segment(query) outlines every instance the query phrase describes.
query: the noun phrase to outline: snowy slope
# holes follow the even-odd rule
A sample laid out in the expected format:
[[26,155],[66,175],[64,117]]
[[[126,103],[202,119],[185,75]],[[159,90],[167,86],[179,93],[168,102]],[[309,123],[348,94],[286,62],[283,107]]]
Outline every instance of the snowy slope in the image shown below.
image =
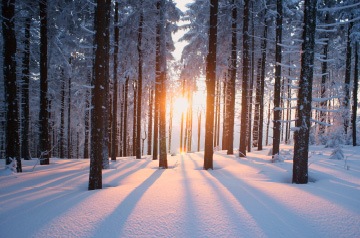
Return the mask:
[[118,158],[117,162],[111,164],[111,169],[103,171],[104,190],[87,191],[89,160],[68,160],[52,159],[49,166],[37,166],[32,170],[35,160],[24,161],[23,174],[4,175],[4,161],[1,161],[0,192],[0,237],[166,237],[360,237],[360,148],[344,147],[344,152],[347,157],[345,166],[345,160],[329,160],[331,150],[312,146],[309,171],[312,182],[306,185],[291,184],[292,163],[291,147],[282,146],[282,154],[286,161],[278,163],[270,163],[270,156],[267,156],[268,150],[249,153],[247,158],[238,158],[226,155],[225,151],[216,152],[214,159],[215,170],[209,171],[202,170],[203,153],[191,153],[168,157],[170,169],[158,170],[158,162],[148,159]]

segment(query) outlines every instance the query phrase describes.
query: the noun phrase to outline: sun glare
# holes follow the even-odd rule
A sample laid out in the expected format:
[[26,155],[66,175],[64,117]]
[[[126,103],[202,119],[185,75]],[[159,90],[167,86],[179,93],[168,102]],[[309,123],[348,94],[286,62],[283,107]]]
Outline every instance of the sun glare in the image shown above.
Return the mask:
[[186,112],[186,111],[188,108],[188,100],[186,98],[182,97],[179,97],[175,99],[173,107],[174,111],[178,112],[176,113],[181,113]]

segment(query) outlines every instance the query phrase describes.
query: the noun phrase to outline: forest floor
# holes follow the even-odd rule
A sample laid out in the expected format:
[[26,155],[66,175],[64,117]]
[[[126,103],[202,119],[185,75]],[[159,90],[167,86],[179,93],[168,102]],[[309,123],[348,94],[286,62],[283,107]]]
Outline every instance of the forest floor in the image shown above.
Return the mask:
[[65,159],[51,159],[49,166],[34,166],[37,160],[23,161],[23,174],[9,174],[4,169],[4,161],[0,159],[0,237],[8,238],[19,237],[291,237],[360,237],[360,147],[344,146],[343,151],[346,159],[342,160],[329,159],[332,149],[316,146],[311,148],[309,175],[311,182],[305,185],[291,184],[292,168],[292,147],[283,145],[281,153],[284,161],[271,164],[271,156],[266,155],[270,150],[249,152],[247,158],[237,158],[227,155],[225,151],[217,151],[214,156],[214,170],[203,171],[203,152],[181,154],[168,157],[169,170],[158,169],[158,162],[146,157],[140,160],[132,158],[120,158],[110,164],[111,168],[103,171],[103,190],[87,191],[89,171],[89,160]]

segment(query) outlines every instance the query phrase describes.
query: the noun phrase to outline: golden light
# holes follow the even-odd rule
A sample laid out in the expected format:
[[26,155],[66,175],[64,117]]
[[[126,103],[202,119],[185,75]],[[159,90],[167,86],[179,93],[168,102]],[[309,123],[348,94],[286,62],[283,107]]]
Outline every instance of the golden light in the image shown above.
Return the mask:
[[188,100],[186,98],[182,97],[177,97],[174,102],[173,107],[174,111],[177,113],[181,113],[186,112],[186,111],[188,108]]

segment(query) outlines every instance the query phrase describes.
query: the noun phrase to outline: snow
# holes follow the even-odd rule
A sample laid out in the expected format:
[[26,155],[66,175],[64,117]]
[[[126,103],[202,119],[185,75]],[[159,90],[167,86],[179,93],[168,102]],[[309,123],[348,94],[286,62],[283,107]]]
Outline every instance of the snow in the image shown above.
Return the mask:
[[203,153],[199,152],[173,156],[168,156],[169,169],[165,170],[158,169],[158,162],[147,158],[139,160],[133,158],[118,158],[116,162],[110,162],[110,169],[103,171],[103,190],[87,191],[89,168],[89,160],[51,159],[48,166],[37,165],[32,172],[35,160],[23,161],[23,173],[14,174],[6,174],[5,161],[1,161],[0,172],[0,237],[360,237],[360,147],[343,146],[342,151],[347,160],[330,160],[333,149],[316,146],[310,148],[309,175],[311,182],[305,185],[291,184],[292,166],[292,146],[281,145],[281,162],[270,164],[271,156],[266,155],[269,149],[247,153],[247,158],[236,158],[232,155],[226,155],[226,151],[219,151],[214,153],[214,170],[207,171],[203,170]]

